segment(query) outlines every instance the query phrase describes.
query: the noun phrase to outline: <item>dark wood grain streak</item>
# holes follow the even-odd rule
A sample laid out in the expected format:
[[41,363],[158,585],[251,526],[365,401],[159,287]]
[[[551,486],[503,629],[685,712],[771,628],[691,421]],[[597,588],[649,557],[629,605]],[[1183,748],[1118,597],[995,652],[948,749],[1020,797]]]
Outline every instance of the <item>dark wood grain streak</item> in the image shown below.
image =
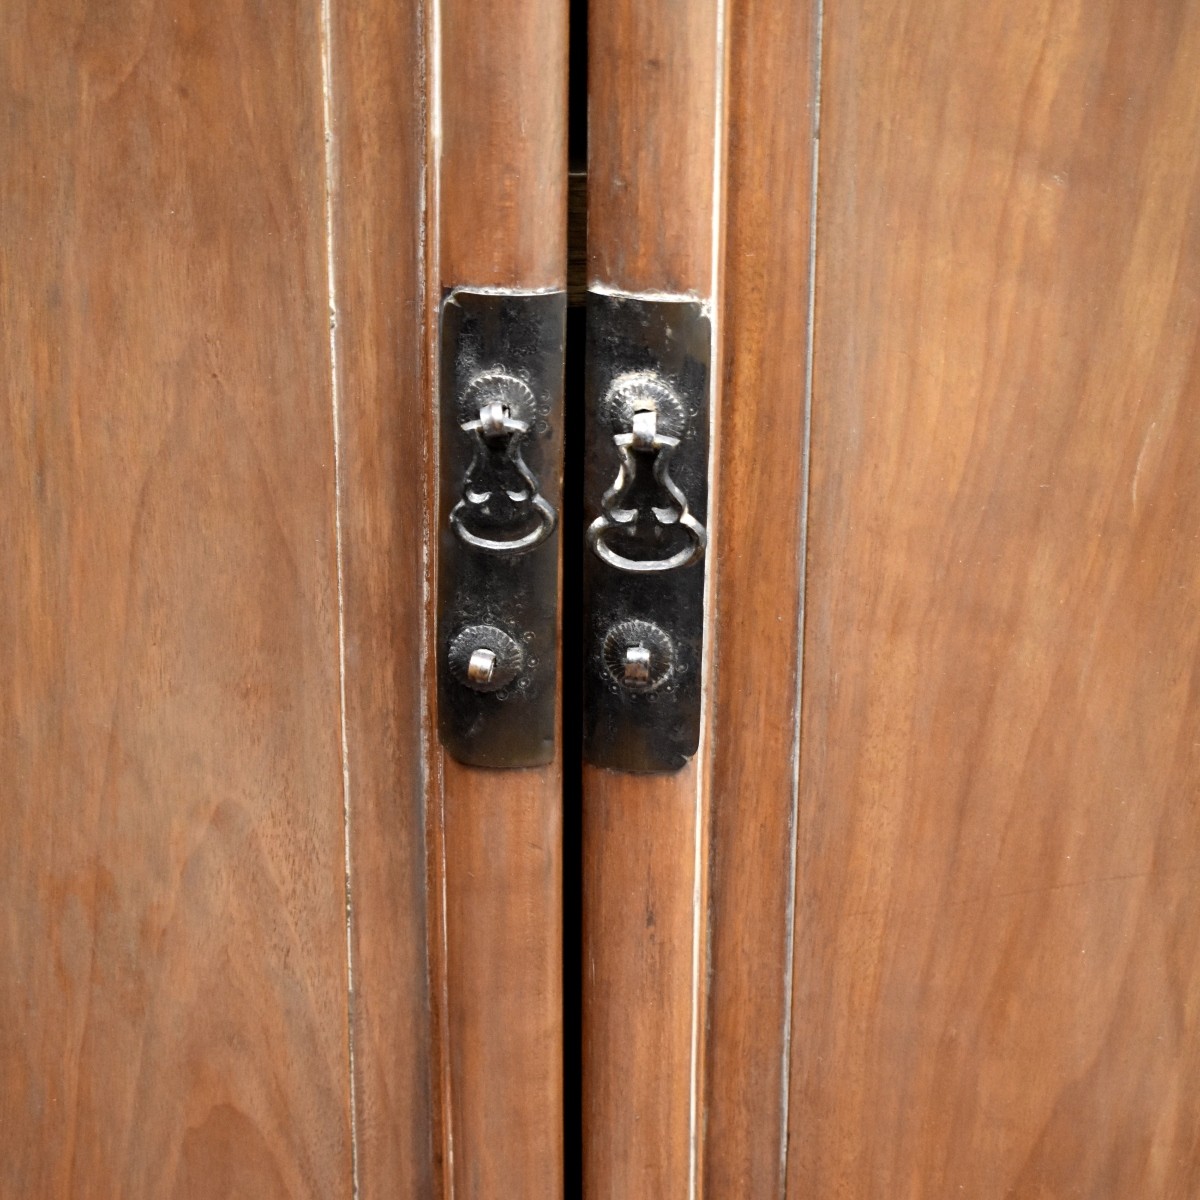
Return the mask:
[[350,1197],[351,1183],[333,466],[324,224],[320,31],[316,11],[270,2],[244,8],[179,0],[114,6],[13,2],[0,52],[0,243],[4,434],[0,441],[0,779],[0,1193],[13,1196]]
[[330,52],[336,326],[339,374],[340,478],[348,802],[351,857],[352,952],[357,1168],[360,1199],[427,1200],[442,1187],[434,1146],[438,1101],[427,922],[437,916],[438,900],[427,896],[425,793],[429,715],[422,645],[427,412],[424,297],[424,78],[419,70],[424,33],[419,4],[373,1],[331,7]]
[[[583,1185],[586,1196],[685,1198],[700,1168],[703,1086],[704,968],[707,861],[707,742],[686,769],[671,775],[635,775],[583,768]],[[713,0],[687,4],[622,2],[589,6],[589,146],[588,243],[591,284],[627,290],[674,291],[709,297],[713,294],[713,181],[717,148],[718,4]]]
[[[445,1060],[454,1194],[460,1200],[551,1200],[563,1194],[562,761],[540,769],[509,771],[471,769],[439,754],[441,800],[435,837],[444,874]],[[437,275],[431,279],[431,304],[449,287],[565,288],[567,195],[566,91],[568,6],[558,0],[443,0],[441,7],[441,145],[436,164],[439,192]]]
[[1184,1198],[1200,1194],[1200,603],[1200,139],[1200,12],[1187,3],[855,2],[826,5],[794,1020],[790,1196]]
[[735,0],[730,6],[724,289],[721,313],[725,368],[719,447],[722,497],[716,511],[716,639],[711,796],[710,942],[703,1195],[763,1199],[782,1196],[786,1111],[796,734],[803,554],[802,532],[814,105],[815,4],[780,5],[767,0]]

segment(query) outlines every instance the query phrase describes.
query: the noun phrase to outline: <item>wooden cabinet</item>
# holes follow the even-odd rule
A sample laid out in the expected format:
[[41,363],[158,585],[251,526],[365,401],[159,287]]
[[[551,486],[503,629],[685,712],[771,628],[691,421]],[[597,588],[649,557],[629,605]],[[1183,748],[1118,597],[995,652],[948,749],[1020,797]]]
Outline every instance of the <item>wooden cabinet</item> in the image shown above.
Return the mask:
[[[0,72],[0,350],[5,396],[0,471],[0,1196],[675,1200],[988,1197],[1188,1200],[1200,1192],[1200,583],[1200,8],[1183,1],[590,0],[95,5],[8,0]],[[581,743],[583,510],[584,308],[567,316],[556,753],[551,764],[513,771],[463,766],[439,742],[439,314],[446,291],[562,292],[571,258],[586,264],[579,293],[697,301],[712,324],[700,746],[681,771],[639,774],[588,765]],[[587,168],[586,206],[567,234],[568,173]]]

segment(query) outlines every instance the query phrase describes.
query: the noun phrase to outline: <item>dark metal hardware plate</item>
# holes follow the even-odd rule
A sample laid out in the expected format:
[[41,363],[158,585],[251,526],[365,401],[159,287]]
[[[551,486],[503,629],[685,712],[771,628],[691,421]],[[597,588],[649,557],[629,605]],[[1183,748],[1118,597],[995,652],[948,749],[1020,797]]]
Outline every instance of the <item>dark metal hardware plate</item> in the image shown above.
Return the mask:
[[584,616],[585,639],[584,756],[595,765],[632,772],[666,772],[681,769],[698,748],[701,711],[708,489],[710,360],[710,320],[700,302],[649,299],[591,293],[587,313]]
[[438,649],[439,726],[442,742],[453,757],[468,765],[511,768],[546,764],[554,757],[558,567],[565,293],[499,293],[454,289],[443,298],[440,329],[440,463]]

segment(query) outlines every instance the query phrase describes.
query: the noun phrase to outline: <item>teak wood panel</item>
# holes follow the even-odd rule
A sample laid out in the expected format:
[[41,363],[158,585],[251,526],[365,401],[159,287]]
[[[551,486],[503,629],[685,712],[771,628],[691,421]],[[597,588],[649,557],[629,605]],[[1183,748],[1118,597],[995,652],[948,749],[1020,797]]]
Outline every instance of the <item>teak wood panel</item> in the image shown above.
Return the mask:
[[0,315],[5,403],[0,473],[4,517],[0,543],[0,797],[0,1192],[12,1196],[350,1197],[351,1171],[334,486],[325,242],[320,28],[316,10],[276,3],[240,8],[193,2],[107,6],[25,4],[9,4],[0,67],[3,146]]
[[[637,775],[583,768],[582,993],[582,1165],[584,1194],[600,1197],[685,1197],[699,1169],[702,1086],[708,744],[702,734],[699,753],[685,769],[670,775]],[[723,132],[718,116],[718,92],[723,72],[723,8],[714,0],[686,4],[625,0],[589,6],[589,111],[588,250],[590,287],[714,297],[714,184]]]
[[[434,828],[434,888],[443,900],[436,931],[440,940],[444,1087],[442,1140],[453,1194],[464,1200],[497,1196],[549,1200],[563,1194],[562,762],[527,770],[482,770],[463,766],[439,750],[433,768],[441,800],[430,813]],[[568,6],[558,0],[440,0],[429,44],[441,48],[427,85],[432,112],[429,171],[436,191],[431,224],[437,249],[429,261],[427,321],[435,339],[442,290],[457,286],[526,289],[566,288],[567,129],[566,118]]]
[[1200,138],[1200,11],[1185,2],[987,0],[973,4],[858,1],[825,5],[812,441],[789,1167],[791,1197],[1179,1197],[1200,1195],[1200,605]]
[[350,855],[349,880],[356,1171],[360,1199],[422,1200],[441,1194],[440,1087],[437,1052],[438,1011],[429,985],[430,922],[439,920],[437,897],[429,897],[425,809],[431,722],[425,676],[424,607],[428,379],[425,368],[424,117],[425,74],[419,70],[425,33],[419,5],[386,0],[333,5],[329,38],[332,301],[337,368],[336,389],[345,676],[345,798]]

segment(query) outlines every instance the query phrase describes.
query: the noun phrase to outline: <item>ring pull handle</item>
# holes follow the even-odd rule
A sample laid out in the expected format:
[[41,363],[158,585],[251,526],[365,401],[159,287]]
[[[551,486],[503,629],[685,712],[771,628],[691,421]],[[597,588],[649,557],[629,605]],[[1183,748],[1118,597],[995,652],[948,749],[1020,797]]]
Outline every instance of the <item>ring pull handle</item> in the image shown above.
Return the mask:
[[[617,478],[601,499],[602,512],[587,530],[587,543],[600,559],[619,570],[634,573],[650,573],[670,571],[693,564],[703,557],[707,544],[707,530],[690,512],[686,496],[670,476],[670,458],[680,444],[680,438],[660,428],[683,430],[683,409],[675,394],[660,381],[649,377],[619,380],[608,400],[610,420],[625,428],[612,437],[620,459]],[[650,549],[658,542],[657,530],[679,528],[688,536],[685,544],[669,556],[633,558],[614,549],[608,540],[613,533],[621,533],[631,540],[646,540]],[[653,527],[647,535],[638,530],[648,515],[653,518]],[[653,482],[648,488],[642,478],[648,464]],[[653,503],[663,497],[670,503]],[[640,491],[643,504],[635,502]]]
[[[557,514],[552,505],[541,495],[539,482],[522,457],[521,445],[530,428],[530,421],[521,418],[534,413],[533,396],[526,384],[511,376],[494,373],[477,377],[468,387],[468,397],[479,401],[478,416],[461,424],[461,429],[476,439],[475,451],[464,478],[462,497],[450,512],[449,521],[457,537],[468,547],[490,554],[514,555],[534,548],[548,538],[556,526]],[[533,528],[526,528],[532,516]]]

